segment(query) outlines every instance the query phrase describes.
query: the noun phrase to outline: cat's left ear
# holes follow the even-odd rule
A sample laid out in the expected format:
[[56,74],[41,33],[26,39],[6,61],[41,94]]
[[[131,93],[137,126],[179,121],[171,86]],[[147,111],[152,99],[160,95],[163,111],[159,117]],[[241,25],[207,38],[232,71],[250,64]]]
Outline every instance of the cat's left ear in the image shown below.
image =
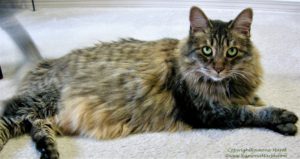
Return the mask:
[[230,26],[232,30],[233,31],[239,33],[248,37],[250,37],[250,33],[251,27],[253,16],[253,12],[251,8],[246,8],[237,16]]

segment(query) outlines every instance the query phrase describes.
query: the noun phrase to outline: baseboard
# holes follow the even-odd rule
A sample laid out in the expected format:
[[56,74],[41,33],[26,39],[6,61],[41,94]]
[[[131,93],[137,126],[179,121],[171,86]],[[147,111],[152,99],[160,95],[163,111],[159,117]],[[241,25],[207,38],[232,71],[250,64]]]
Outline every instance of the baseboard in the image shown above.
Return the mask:
[[[88,7],[111,8],[188,8],[193,5],[197,5],[207,9],[239,9],[247,7],[251,7],[257,10],[266,11],[289,12],[293,12],[298,13],[300,10],[300,1],[296,0],[253,0],[249,1],[237,0],[224,1],[218,0],[205,0],[201,1],[197,0],[185,0],[187,1],[179,0],[96,0],[98,1],[92,0],[84,0],[86,1],[78,0],[35,0],[35,5],[37,9],[42,8],[66,8],[79,7],[84,8]],[[15,0],[15,4],[24,8],[32,8],[31,0],[21,1],[23,0]],[[0,7],[5,5],[7,3],[12,1],[10,0],[2,0],[0,3]]]

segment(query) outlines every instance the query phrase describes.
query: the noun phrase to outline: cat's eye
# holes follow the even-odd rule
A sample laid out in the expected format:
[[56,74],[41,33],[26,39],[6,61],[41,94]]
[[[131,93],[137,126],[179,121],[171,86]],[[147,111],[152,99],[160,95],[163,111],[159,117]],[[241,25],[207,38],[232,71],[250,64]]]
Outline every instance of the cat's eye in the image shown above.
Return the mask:
[[232,47],[228,49],[226,55],[228,57],[233,57],[237,55],[238,53],[238,49],[234,47]]
[[211,56],[212,54],[212,49],[210,47],[206,46],[205,45],[202,49],[203,54],[206,56]]

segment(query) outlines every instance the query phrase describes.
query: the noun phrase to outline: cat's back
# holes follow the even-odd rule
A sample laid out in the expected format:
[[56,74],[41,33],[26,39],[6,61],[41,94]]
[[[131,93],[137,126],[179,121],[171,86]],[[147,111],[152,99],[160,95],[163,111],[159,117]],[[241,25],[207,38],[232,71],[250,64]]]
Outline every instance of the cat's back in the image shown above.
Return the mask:
[[72,95],[77,94],[81,95],[86,94],[92,94],[103,95],[119,93],[129,89],[134,90],[156,85],[164,85],[174,65],[174,60],[178,55],[176,51],[179,41],[175,39],[163,39],[155,41],[143,41],[132,39],[124,39],[116,42],[102,43],[95,46],[83,49],[76,50],[63,58],[64,63],[68,63],[68,68],[65,74],[69,76],[68,82],[66,87],[72,88]]
[[118,67],[127,64],[133,66],[137,64],[143,63],[147,63],[149,65],[157,60],[164,60],[171,57],[175,56],[174,51],[177,47],[179,41],[175,39],[163,39],[155,41],[144,41],[133,39],[123,39],[113,42],[103,42],[95,45],[95,46],[82,49],[75,50],[70,54],[64,57],[64,58],[68,60],[68,63],[76,65],[80,67],[81,66],[97,66],[100,64],[106,64],[108,65],[113,64]]

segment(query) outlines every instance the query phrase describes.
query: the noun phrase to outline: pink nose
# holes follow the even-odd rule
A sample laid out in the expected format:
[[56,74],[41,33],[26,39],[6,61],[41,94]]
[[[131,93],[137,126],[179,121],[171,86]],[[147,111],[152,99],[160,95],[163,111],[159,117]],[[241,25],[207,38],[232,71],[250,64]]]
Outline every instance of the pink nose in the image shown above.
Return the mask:
[[214,66],[215,71],[218,73],[222,72],[224,70],[224,66]]

